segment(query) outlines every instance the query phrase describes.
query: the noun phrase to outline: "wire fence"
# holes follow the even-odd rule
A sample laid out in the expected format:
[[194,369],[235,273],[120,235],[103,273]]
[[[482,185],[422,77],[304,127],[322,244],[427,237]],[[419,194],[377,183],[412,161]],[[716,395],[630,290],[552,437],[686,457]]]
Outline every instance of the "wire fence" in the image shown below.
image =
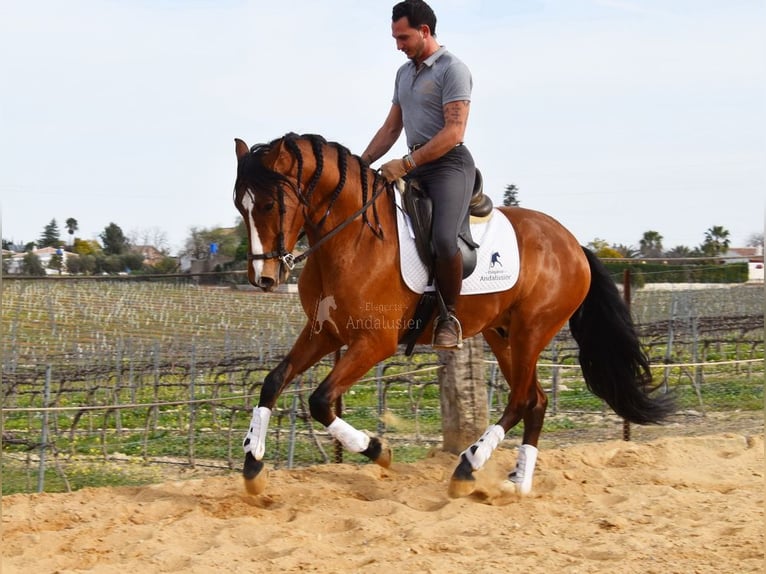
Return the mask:
[[[64,490],[116,479],[105,475],[112,471],[123,482],[152,480],[145,464],[109,471],[103,465],[117,460],[180,466],[236,469],[242,463],[241,441],[264,377],[281,360],[305,320],[295,295],[265,295],[233,289],[213,289],[179,284],[117,283],[13,282],[3,292],[3,491]],[[634,294],[632,308],[642,341],[653,362],[657,381],[677,395],[681,413],[690,416],[763,409],[763,287],[739,286],[711,290],[659,292],[641,290]],[[381,434],[407,456],[416,458],[441,441],[438,378],[442,358],[429,348],[417,348],[413,358],[396,356],[377,366],[345,396],[344,415],[353,425]],[[335,460],[334,444],[308,415],[307,397],[333,366],[330,356],[302,375],[282,395],[273,416],[266,459],[273,465],[289,467]],[[539,361],[538,375],[551,400],[544,434],[612,419],[607,408],[587,391],[576,361],[577,347],[565,328],[555,337]],[[485,355],[489,418],[495,419],[506,405],[509,391],[489,351]]]

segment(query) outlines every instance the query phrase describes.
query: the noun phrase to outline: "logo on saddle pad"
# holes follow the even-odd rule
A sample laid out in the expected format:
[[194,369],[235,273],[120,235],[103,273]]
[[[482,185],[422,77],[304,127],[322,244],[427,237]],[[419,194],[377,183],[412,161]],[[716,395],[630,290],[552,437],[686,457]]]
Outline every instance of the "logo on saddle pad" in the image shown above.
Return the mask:
[[512,269],[507,270],[503,268],[500,251],[492,251],[489,261],[489,264],[485,271],[478,277],[478,282],[498,282],[515,281]]

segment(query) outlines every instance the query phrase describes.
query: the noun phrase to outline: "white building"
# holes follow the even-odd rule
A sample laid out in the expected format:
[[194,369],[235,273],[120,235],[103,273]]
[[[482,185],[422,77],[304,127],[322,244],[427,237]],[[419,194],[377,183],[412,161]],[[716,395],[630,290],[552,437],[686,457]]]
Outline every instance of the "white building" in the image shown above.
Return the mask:
[[[66,263],[70,257],[79,257],[79,255],[66,251],[62,248],[47,247],[43,248],[33,248],[32,252],[37,256],[45,270],[47,275],[67,274],[66,269]],[[22,273],[23,261],[27,253],[15,253],[10,256],[8,267],[8,274],[18,274]],[[62,268],[59,274],[59,270],[50,268],[49,265],[53,257],[58,254],[62,256]],[[6,253],[4,250],[3,254],[5,258]]]

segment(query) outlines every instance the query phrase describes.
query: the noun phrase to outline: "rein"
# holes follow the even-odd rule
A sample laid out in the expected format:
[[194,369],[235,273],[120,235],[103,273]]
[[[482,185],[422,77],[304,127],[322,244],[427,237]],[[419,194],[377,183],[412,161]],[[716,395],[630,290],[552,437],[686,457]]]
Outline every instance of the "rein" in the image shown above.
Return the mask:
[[[320,238],[317,242],[302,253],[296,256],[286,250],[284,242],[283,224],[286,211],[284,205],[284,191],[280,188],[279,196],[280,218],[280,231],[277,238],[277,249],[269,252],[258,254],[248,253],[248,262],[255,260],[279,259],[281,263],[291,271],[298,264],[306,259],[324,243],[341,231],[369,209],[383,192],[391,188],[391,184],[383,184],[378,186],[378,188],[366,202],[354,213]],[[372,230],[378,237],[382,237],[382,230],[377,230]],[[329,209],[322,221],[329,215]]]

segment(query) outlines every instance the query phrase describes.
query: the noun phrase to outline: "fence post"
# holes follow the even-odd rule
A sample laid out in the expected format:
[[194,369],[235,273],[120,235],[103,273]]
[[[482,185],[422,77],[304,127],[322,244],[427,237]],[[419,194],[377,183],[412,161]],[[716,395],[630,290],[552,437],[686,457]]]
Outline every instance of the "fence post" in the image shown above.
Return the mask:
[[560,373],[559,360],[560,362],[559,353],[559,349],[558,345],[553,345],[552,352],[552,361],[553,365],[552,369],[551,392],[552,414],[554,415],[558,414],[559,406],[559,399]]
[[[631,302],[631,278],[630,269],[629,267],[624,270],[623,279],[623,294],[624,300],[629,312],[630,312]],[[630,422],[623,418],[623,441],[631,441],[631,431]]]
[[195,370],[196,356],[196,342],[192,342],[190,366],[190,383],[189,396],[190,400],[189,419],[189,426],[188,443],[189,449],[188,458],[190,466],[194,469],[195,463],[195,456],[194,452],[195,442],[194,440],[196,411],[195,398],[195,382],[196,374]]
[[41,438],[39,464],[37,490],[38,493],[44,492],[44,488],[46,461],[46,451],[48,439],[48,428],[49,416],[48,407],[50,400],[50,390],[52,366],[48,365],[46,369],[44,388],[44,394],[42,418]]
[[385,386],[382,379],[384,370],[384,364],[381,362],[376,365],[376,375],[377,407],[378,420],[377,421],[377,432],[378,436],[384,435],[385,429],[384,414],[386,407]]
[[[334,444],[335,462],[339,464],[343,462],[343,446],[338,440],[334,440]],[[336,400],[334,407],[336,417],[342,418],[343,412],[343,395],[339,395]],[[341,351],[337,350],[334,356],[334,367],[341,358]]]

